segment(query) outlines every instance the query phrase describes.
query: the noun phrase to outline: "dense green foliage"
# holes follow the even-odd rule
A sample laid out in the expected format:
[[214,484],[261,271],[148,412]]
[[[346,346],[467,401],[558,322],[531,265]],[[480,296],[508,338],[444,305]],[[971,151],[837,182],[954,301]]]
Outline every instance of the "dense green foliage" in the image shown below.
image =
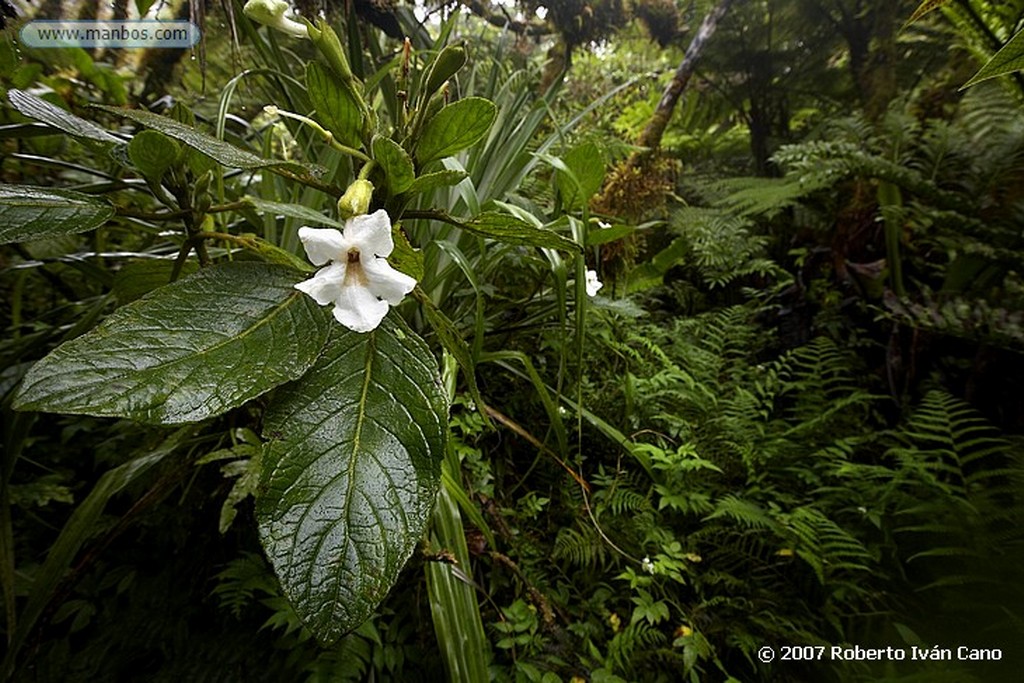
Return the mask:
[[[300,40],[210,8],[204,59],[167,62],[167,55],[27,49],[0,33],[0,326],[0,475],[0,545],[5,681],[312,681],[1011,681],[1024,663],[1024,361],[1024,81],[1019,70],[1023,3],[929,2],[758,0],[731,6],[655,151],[634,148],[710,2],[527,2],[507,11],[486,2],[448,3],[416,14],[409,3],[348,3]],[[383,208],[394,222],[391,264],[419,285],[369,334],[350,331],[292,285],[311,274],[297,232]],[[905,660],[871,661],[833,657],[833,648],[899,648]],[[396,24],[410,37],[405,45],[382,32]],[[957,647],[1000,657],[963,658]]]

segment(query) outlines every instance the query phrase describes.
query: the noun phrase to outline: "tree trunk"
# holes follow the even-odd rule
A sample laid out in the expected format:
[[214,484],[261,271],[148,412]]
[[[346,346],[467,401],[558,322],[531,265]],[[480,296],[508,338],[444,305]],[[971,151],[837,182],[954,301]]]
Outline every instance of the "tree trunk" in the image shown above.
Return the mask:
[[664,92],[655,112],[637,141],[638,145],[654,149],[659,146],[678,100],[695,70],[698,61],[708,41],[715,31],[719,22],[735,0],[719,0],[718,4],[706,15],[697,33],[688,47],[682,61],[676,71],[671,82]]

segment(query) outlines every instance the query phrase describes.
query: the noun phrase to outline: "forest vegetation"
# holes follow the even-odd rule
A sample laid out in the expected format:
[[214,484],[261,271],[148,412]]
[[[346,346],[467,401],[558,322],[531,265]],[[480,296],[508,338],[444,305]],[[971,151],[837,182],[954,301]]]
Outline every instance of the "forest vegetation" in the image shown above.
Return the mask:
[[[385,0],[28,2],[0,0],[0,578],[2,680],[30,683],[109,681],[821,682],[1015,682],[1024,658],[1024,0]],[[33,46],[24,27],[42,20],[125,21],[143,18],[191,22],[203,30],[195,48]]]

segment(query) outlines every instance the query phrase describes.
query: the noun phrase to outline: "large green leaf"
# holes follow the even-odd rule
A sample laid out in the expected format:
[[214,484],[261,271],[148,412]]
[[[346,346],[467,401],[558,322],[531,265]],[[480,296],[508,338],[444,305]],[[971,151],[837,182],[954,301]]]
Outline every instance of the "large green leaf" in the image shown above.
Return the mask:
[[162,116],[147,111],[96,105],[101,109],[127,118],[160,132],[205,154],[224,166],[250,170],[263,168],[292,170],[300,179],[308,177],[306,171],[311,171],[316,178],[323,175],[327,172],[321,167],[273,159],[265,159],[168,117]]
[[667,247],[656,254],[645,263],[635,268],[628,274],[627,283],[627,291],[631,293],[645,290],[658,285],[662,283],[664,275],[683,258],[686,256],[688,248],[687,242],[682,238],[676,238]]
[[298,378],[313,364],[327,337],[329,321],[313,300],[293,289],[298,274],[292,269],[268,264],[237,262],[216,266],[159,289],[118,311],[92,332],[61,345],[29,370],[15,403],[18,409],[124,417],[152,423],[181,423],[201,420],[232,409],[280,384]]
[[114,215],[114,208],[104,199],[72,191],[23,185],[0,185],[0,243],[27,241],[83,232],[99,227]]
[[1024,29],[1016,33],[963,87],[965,88],[986,80],[1018,71],[1024,70]]
[[437,491],[447,431],[447,405],[434,358],[424,343],[392,311],[377,330],[363,335],[336,326],[323,356],[307,376],[276,394],[265,416],[264,435],[271,439],[265,448],[256,512],[263,546],[293,607],[319,640],[328,644],[366,620],[391,588],[424,531]]
[[100,142],[118,144],[122,141],[99,126],[66,111],[55,105],[32,94],[15,89],[10,89],[7,94],[10,104],[23,115],[63,131],[73,136],[95,140]]
[[306,69],[306,82],[310,99],[317,112],[319,122],[332,132],[337,140],[348,146],[359,146],[363,122],[358,102],[350,88],[317,62],[310,62]]
[[450,155],[467,148],[483,138],[487,133],[496,116],[496,107],[491,101],[477,97],[469,97],[446,106],[428,121],[417,144],[416,157],[421,164]]

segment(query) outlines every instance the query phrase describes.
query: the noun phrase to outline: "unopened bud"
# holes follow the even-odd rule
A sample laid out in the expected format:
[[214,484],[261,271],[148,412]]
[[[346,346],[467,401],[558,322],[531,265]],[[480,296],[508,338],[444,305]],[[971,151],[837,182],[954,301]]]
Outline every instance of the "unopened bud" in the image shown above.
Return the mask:
[[291,12],[291,5],[285,0],[250,0],[244,6],[243,11],[246,16],[255,21],[297,38],[304,38],[308,37],[306,25],[288,16]]
[[370,181],[363,179],[356,179],[348,188],[338,202],[338,211],[341,218],[346,219],[367,213],[373,196],[374,187]]

